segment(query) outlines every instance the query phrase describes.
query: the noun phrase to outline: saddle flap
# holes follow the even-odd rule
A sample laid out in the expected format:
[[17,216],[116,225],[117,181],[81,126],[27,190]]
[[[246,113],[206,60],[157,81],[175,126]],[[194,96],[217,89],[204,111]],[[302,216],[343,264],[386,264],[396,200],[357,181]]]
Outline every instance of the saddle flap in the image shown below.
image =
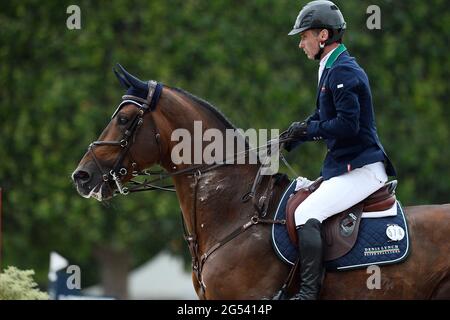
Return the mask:
[[288,200],[286,206],[286,225],[289,237],[292,243],[296,246],[298,245],[298,238],[296,230],[295,221],[295,216],[294,218],[296,208],[313,192],[318,188],[323,181],[323,177],[320,177],[316,180],[308,187],[300,189],[295,193],[292,194]]
[[323,224],[323,234],[325,246],[324,251],[324,260],[328,261],[336,259],[346,254],[352,249],[356,242],[358,236],[363,208],[363,204],[359,203],[354,206],[344,211],[325,220]]
[[295,218],[295,210],[311,193],[308,188],[303,188],[299,190],[298,189],[297,193],[291,195],[286,205],[286,225],[289,237],[292,243],[296,246],[298,246],[298,236],[296,231]]

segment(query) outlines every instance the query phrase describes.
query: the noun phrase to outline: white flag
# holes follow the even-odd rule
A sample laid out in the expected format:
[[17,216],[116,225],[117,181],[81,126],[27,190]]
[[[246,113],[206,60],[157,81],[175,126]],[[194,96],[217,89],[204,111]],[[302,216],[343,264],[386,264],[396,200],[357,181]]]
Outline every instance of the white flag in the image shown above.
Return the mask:
[[57,277],[56,272],[68,266],[68,260],[63,257],[57,253],[55,252],[51,252],[50,257],[50,265],[49,272],[48,276],[50,281],[56,281]]

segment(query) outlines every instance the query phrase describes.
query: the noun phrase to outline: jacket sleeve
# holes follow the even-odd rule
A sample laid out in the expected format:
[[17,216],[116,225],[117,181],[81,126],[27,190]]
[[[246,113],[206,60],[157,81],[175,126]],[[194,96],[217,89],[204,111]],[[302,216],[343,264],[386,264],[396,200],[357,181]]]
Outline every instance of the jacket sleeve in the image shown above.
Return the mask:
[[312,121],[316,121],[320,120],[320,116],[317,108],[316,108],[314,113],[308,117],[305,121],[308,123],[310,123]]
[[357,135],[359,131],[359,126],[360,106],[358,98],[359,80],[349,67],[337,67],[330,71],[329,80],[329,89],[332,93],[334,105],[336,110],[336,117],[328,120],[314,120],[309,123],[307,128],[308,134],[308,140],[318,140],[314,138],[334,139],[351,137]]

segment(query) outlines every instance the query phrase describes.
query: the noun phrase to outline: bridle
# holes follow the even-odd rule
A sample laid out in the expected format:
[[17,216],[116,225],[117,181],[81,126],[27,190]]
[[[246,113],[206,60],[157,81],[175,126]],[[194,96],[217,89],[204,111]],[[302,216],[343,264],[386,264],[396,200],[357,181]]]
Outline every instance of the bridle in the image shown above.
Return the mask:
[[[111,179],[115,182],[117,189],[120,194],[126,195],[130,192],[129,188],[123,186],[121,178],[128,174],[127,168],[123,166],[123,161],[128,153],[130,155],[132,171],[133,176],[141,175],[143,172],[138,170],[137,164],[133,159],[130,150],[131,145],[135,141],[136,133],[143,123],[145,114],[154,110],[161,94],[162,88],[162,84],[156,82],[151,79],[148,83],[148,93],[146,99],[140,97],[129,95],[124,95],[121,102],[111,117],[112,120],[125,104],[131,104],[137,107],[139,110],[128,126],[120,140],[114,141],[95,141],[90,144],[88,148],[88,152],[92,157],[103,179],[102,183],[110,187],[108,183]],[[95,154],[94,148],[98,146],[113,146],[120,147],[121,150],[113,165],[112,169],[107,172],[101,164]],[[162,152],[161,150],[160,135],[159,131],[154,121],[153,117],[149,117],[153,123],[154,131],[154,138],[159,150],[158,160],[160,161]]]

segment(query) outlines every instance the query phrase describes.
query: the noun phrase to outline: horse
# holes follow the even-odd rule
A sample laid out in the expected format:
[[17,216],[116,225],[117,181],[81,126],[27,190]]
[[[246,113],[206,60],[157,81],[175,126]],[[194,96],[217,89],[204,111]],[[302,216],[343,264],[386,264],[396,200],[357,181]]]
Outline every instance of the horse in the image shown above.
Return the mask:
[[[271,225],[278,222],[270,219],[276,206],[290,180],[278,174],[265,177],[261,180],[255,181],[262,166],[261,162],[238,164],[199,164],[175,163],[172,154],[177,142],[171,140],[174,130],[181,128],[193,134],[195,121],[201,121],[204,130],[211,128],[224,132],[235,127],[218,109],[206,101],[183,90],[152,81],[144,82],[133,76],[120,66],[120,72],[115,71],[120,81],[128,90],[117,110],[97,141],[91,144],[72,175],[73,180],[80,195],[87,198],[93,197],[100,201],[110,199],[116,193],[128,194],[125,184],[133,180],[133,175],[156,164],[160,165],[172,179],[181,210],[185,233],[192,259],[192,276],[194,289],[200,299],[269,299],[281,288],[292,268],[279,259],[274,252],[271,242]],[[411,239],[411,251],[406,261],[396,264],[381,266],[381,289],[368,289],[367,282],[369,275],[365,269],[325,273],[320,299],[450,299],[450,262],[449,255],[450,225],[450,204],[413,206],[404,208]],[[248,201],[251,191],[266,189],[269,183],[272,191],[267,208],[266,220],[255,214],[255,201]]]

